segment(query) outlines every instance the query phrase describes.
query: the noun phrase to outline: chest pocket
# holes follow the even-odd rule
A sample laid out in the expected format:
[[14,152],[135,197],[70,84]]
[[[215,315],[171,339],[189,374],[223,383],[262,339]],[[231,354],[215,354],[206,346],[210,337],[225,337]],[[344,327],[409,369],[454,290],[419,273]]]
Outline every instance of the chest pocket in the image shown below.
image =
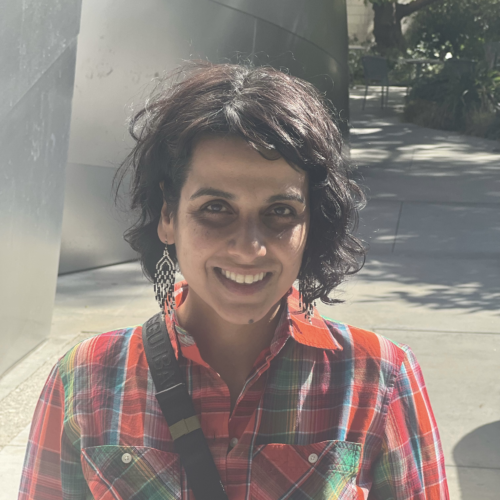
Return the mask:
[[178,455],[146,447],[104,445],[82,449],[82,469],[91,492],[95,500],[177,500],[181,497],[180,484],[180,460]]
[[361,444],[342,441],[325,441],[308,445],[300,445],[268,444],[257,447],[252,461],[251,494],[252,500],[282,500],[286,499],[301,500],[311,499],[318,500],[328,499],[337,500],[357,499],[355,480],[358,472],[361,450]]

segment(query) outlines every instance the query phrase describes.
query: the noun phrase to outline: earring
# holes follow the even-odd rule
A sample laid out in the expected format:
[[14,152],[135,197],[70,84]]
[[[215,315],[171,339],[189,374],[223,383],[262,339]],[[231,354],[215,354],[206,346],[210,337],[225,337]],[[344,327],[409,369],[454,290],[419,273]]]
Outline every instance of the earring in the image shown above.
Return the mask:
[[[304,313],[305,313],[305,317],[311,325],[312,324],[313,308],[313,303],[310,303],[305,300],[302,290],[303,287],[302,282],[299,282],[299,308],[303,314]],[[316,305],[315,302],[314,305]]]
[[154,287],[155,297],[158,302],[163,315],[165,315],[165,301],[167,305],[167,312],[170,317],[175,307],[174,287],[175,281],[176,267],[169,254],[167,245],[166,244],[163,255],[156,265],[156,271],[154,279]]

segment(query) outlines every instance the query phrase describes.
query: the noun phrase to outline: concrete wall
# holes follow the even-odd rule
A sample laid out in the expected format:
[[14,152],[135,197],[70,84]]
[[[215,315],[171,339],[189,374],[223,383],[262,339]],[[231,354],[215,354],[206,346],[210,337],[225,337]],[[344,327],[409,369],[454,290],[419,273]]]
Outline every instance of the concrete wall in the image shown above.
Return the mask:
[[320,87],[341,111],[344,117],[348,118],[347,21],[345,0],[194,0],[84,0],[76,70],[62,243],[60,272],[69,272],[128,260],[136,257],[121,237],[129,222],[124,214],[114,209],[111,196],[111,181],[117,167],[132,146],[125,124],[132,111],[141,107],[154,84],[152,80],[177,66],[185,59],[202,58],[217,62],[251,59],[258,64],[269,64],[288,68],[292,74],[308,79]]
[[0,375],[49,335],[58,266],[64,193],[64,176],[67,154],[72,95],[73,91],[77,33],[80,19],[80,0],[34,0],[29,2],[11,1],[3,4],[0,19],[0,59],[1,63],[0,84],[0,215],[0,321],[2,328],[0,339]]

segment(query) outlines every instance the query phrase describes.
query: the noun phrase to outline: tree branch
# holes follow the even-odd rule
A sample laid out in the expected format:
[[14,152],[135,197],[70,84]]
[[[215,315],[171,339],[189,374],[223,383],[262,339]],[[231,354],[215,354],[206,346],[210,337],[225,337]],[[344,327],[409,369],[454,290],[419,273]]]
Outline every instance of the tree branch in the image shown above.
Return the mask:
[[405,4],[401,4],[397,3],[396,6],[396,17],[400,20],[427,6],[442,0],[414,0],[409,3]]

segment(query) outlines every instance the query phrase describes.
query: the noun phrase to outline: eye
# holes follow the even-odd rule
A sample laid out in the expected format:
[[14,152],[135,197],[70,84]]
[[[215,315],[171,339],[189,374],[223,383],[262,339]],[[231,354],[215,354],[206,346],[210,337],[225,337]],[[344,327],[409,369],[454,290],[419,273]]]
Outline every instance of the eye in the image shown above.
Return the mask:
[[210,202],[209,204],[205,205],[202,209],[202,211],[211,214],[224,213],[228,213],[228,210],[224,203],[218,202]]
[[274,215],[276,215],[282,217],[287,217],[295,215],[295,211],[290,207],[286,206],[277,206],[272,209],[273,216]]

